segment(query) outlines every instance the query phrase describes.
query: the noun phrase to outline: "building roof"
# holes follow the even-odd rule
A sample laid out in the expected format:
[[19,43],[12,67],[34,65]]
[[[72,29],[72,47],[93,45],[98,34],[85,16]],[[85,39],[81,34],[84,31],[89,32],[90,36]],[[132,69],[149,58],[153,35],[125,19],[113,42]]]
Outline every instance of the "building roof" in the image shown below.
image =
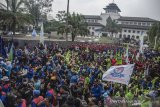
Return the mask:
[[118,12],[122,12],[121,11],[118,6],[114,3],[111,3],[107,6],[105,6],[107,7],[102,9],[107,10],[118,10]]
[[99,23],[93,23],[87,22],[87,25],[90,26],[100,26],[102,27],[105,26]]
[[97,15],[81,15],[86,19],[96,19],[101,20],[101,17]]
[[150,29],[150,26],[144,26],[132,25],[128,25],[120,24],[118,25],[122,28],[133,29],[135,29],[148,30]]
[[156,22],[156,20],[150,18],[140,17],[124,17],[122,16],[117,20],[122,21],[131,21],[144,22]]

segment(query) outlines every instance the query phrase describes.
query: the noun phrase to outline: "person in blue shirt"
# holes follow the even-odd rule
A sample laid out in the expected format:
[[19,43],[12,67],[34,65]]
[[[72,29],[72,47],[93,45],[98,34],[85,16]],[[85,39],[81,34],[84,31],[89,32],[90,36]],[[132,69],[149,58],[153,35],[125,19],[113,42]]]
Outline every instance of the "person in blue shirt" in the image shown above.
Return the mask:
[[46,107],[45,104],[46,99],[45,99],[41,96],[40,95],[40,91],[38,90],[33,90],[33,97],[34,97],[31,104],[31,107]]
[[71,76],[70,83],[70,87],[73,83],[74,84],[78,83],[79,77],[74,71],[73,76]]
[[100,99],[100,98],[102,94],[102,89],[100,85],[99,85],[97,81],[95,81],[95,82],[92,88],[91,87],[91,92],[92,96],[96,98],[96,99]]
[[28,79],[31,80],[33,78],[34,74],[34,70],[31,68],[29,68],[29,72],[27,74]]

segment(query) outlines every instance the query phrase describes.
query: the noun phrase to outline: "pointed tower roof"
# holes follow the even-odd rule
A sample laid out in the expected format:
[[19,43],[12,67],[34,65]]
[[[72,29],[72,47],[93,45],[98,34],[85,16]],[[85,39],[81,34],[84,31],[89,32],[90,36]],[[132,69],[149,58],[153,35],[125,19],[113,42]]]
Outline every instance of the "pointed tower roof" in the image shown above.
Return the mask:
[[110,3],[109,5],[102,9],[107,10],[117,10],[118,12],[122,12],[121,11],[118,6],[114,3]]

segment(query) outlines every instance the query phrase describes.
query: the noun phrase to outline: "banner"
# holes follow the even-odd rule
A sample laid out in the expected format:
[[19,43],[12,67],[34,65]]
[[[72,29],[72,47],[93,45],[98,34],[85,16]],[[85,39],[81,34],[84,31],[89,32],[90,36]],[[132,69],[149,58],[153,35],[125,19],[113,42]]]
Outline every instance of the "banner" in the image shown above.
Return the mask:
[[105,81],[110,81],[114,82],[128,85],[132,74],[134,68],[134,64],[129,64],[131,65],[126,65],[114,66],[110,67],[103,75],[102,80]]

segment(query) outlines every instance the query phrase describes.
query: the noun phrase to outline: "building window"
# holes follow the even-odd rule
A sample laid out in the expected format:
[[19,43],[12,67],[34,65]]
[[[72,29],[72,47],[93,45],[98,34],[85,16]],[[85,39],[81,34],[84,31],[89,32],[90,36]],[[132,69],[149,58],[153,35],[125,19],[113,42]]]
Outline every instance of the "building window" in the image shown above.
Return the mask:
[[135,39],[135,37],[136,36],[132,35],[132,38]]
[[94,22],[94,20],[91,21]]
[[130,38],[130,35],[128,35],[128,38]]
[[128,26],[128,22],[124,22],[127,24]]
[[147,25],[145,24],[147,23],[142,23],[143,26]]
[[123,38],[126,38],[126,35],[124,33]]
[[140,21],[138,24],[139,25],[141,25]]
[[131,33],[131,30],[128,30],[129,33]]
[[131,26],[133,23],[134,22],[130,22]]
[[94,27],[91,28],[94,30]]
[[134,22],[134,25],[137,25],[137,22]]
[[127,32],[125,29],[124,32]]
[[139,36],[136,36],[136,39],[139,39]]
[[88,28],[91,29],[91,27]]
[[147,26],[150,26],[150,23],[148,21]]
[[97,23],[97,20],[94,21]]
[[122,38],[122,35],[120,33],[119,38]]
[[94,32],[92,32],[92,36],[94,36]]
[[135,33],[135,30],[133,30],[133,33]]
[[138,35],[140,32],[141,31],[137,31]]

